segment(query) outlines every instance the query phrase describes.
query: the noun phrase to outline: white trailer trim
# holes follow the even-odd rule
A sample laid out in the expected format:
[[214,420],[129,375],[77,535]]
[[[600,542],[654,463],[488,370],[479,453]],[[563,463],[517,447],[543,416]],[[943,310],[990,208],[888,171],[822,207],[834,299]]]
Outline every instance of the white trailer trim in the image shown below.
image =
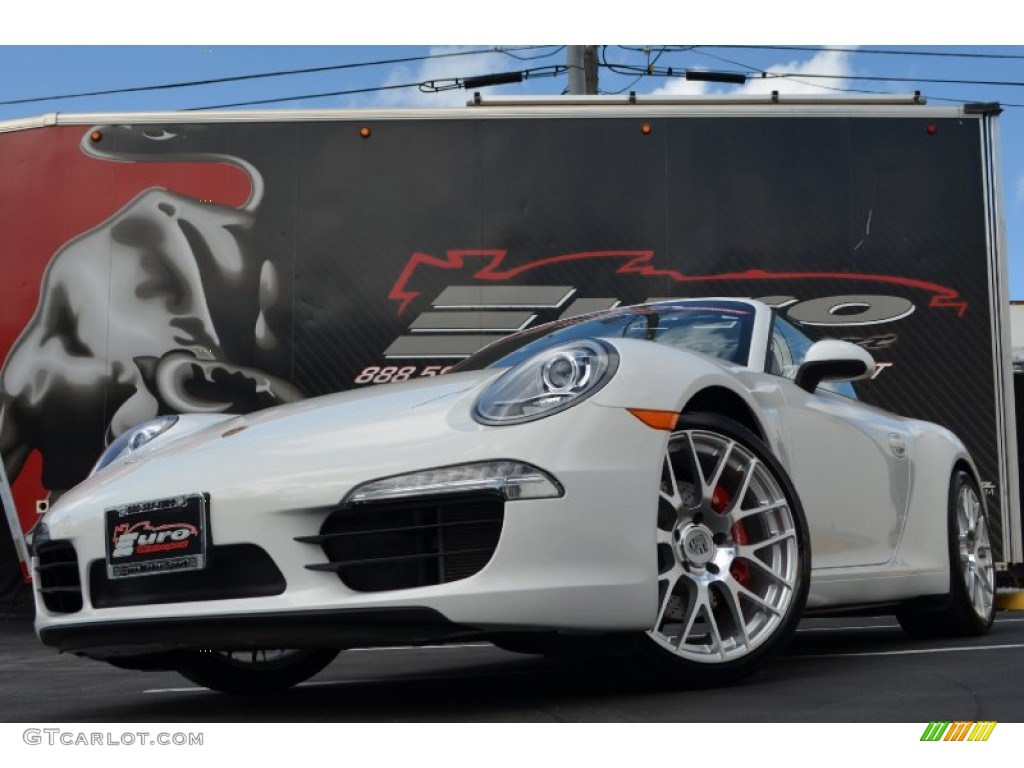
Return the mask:
[[918,94],[865,98],[819,97],[780,94],[743,97],[730,96],[664,97],[580,97],[480,99],[478,103],[463,107],[433,108],[262,110],[88,113],[74,114],[51,113],[36,117],[0,122],[0,133],[44,127],[103,124],[133,124],[303,122],[320,121],[352,122],[382,120],[519,119],[626,117],[658,118],[663,117],[870,117],[908,116],[908,110],[914,117],[929,118],[967,117],[971,114],[967,106],[931,106]]
[[999,474],[999,497],[1001,508],[1002,553],[995,553],[1005,562],[1024,563],[1024,546],[1021,521],[1016,432],[1015,399],[1013,395],[1012,351],[1008,318],[1009,297],[1008,290],[1009,281],[1006,248],[1005,222],[999,202],[1003,193],[998,157],[999,139],[998,124],[991,113],[983,118],[981,129],[982,172],[986,205],[986,237],[989,266],[989,297],[993,354],[993,379],[995,386]]

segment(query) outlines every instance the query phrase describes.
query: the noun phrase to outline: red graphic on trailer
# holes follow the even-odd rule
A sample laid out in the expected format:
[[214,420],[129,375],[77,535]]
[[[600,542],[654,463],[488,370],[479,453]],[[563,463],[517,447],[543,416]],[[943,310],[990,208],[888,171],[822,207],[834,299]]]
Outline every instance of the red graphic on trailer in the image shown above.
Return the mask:
[[134,425],[167,412],[240,412],[302,398],[296,387],[263,371],[246,350],[265,349],[276,344],[268,299],[277,278],[274,264],[255,255],[244,239],[253,227],[264,187],[259,172],[245,161],[220,154],[217,141],[173,127],[103,126],[92,131],[72,126],[11,133],[0,146],[0,163],[8,177],[0,188],[0,225],[8,257],[4,262],[6,291],[0,317],[0,350],[10,350],[0,369],[0,451],[24,529],[35,523],[35,500],[56,496],[86,477],[102,444],[96,438],[112,439]]
[[822,280],[826,279],[874,282],[922,290],[931,294],[929,307],[953,309],[961,318],[969,306],[956,289],[929,281],[890,275],[837,272],[773,272],[755,269],[719,274],[693,275],[674,269],[655,266],[653,250],[607,250],[572,253],[538,259],[513,267],[505,267],[507,250],[472,250],[452,249],[442,259],[419,251],[413,254],[401,272],[387,298],[400,303],[397,311],[400,316],[421,293],[409,287],[421,267],[445,270],[465,269],[469,264],[484,263],[470,276],[475,280],[498,282],[508,281],[537,269],[571,262],[598,261],[623,262],[612,271],[616,275],[635,275],[654,278],[667,278],[678,283],[703,283],[741,281]]

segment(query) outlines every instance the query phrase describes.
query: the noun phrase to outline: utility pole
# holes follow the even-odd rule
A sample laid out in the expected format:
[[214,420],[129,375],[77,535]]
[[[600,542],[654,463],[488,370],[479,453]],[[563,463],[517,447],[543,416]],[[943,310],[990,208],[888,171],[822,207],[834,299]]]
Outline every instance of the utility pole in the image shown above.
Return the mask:
[[596,46],[567,46],[568,90],[568,95],[597,95],[597,61]]
[[591,45],[584,47],[584,67],[585,89],[586,94],[596,95],[598,92],[598,75],[597,46]]

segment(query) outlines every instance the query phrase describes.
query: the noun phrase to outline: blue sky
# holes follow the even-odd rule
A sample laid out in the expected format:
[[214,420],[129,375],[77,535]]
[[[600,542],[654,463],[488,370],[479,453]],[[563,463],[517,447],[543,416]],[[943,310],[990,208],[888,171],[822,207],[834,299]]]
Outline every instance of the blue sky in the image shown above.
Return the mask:
[[[0,102],[97,91],[132,88],[308,68],[349,66],[329,71],[139,92],[0,105],[0,121],[54,112],[77,113],[190,109],[269,99],[278,100],[245,109],[459,106],[465,102],[468,92],[460,88],[425,93],[417,84],[432,81],[442,87],[458,79],[500,72],[528,70],[532,75],[522,84],[487,88],[485,94],[558,95],[567,87],[566,75],[546,76],[567,62],[564,46],[464,44],[430,45],[253,45],[217,44],[218,38],[236,44],[240,36],[234,26],[211,24],[209,42],[169,45],[154,37],[152,45],[77,45],[80,37],[94,39],[87,22],[83,35],[68,32],[38,39],[39,45],[0,45]],[[599,91],[671,94],[770,91],[830,94],[837,89],[892,93],[922,92],[932,104],[953,104],[964,101],[998,101],[1006,106],[1001,121],[1003,190],[1011,298],[1024,300],[1024,45],[901,45],[886,43],[792,50],[762,41],[782,39],[779,30],[765,34],[738,33],[732,43],[743,42],[745,47],[662,45],[601,46],[606,65],[599,72]],[[615,71],[653,63],[657,71],[695,69],[753,73],[785,73],[788,77],[753,80],[743,87],[689,83],[679,78]],[[241,36],[271,43],[274,35],[266,33]],[[451,39],[451,29],[440,28],[436,39]],[[0,43],[18,43],[0,32]],[[708,37],[721,41],[724,32],[717,30]],[[649,34],[666,35],[653,25]],[[427,28],[419,36],[431,36]]]

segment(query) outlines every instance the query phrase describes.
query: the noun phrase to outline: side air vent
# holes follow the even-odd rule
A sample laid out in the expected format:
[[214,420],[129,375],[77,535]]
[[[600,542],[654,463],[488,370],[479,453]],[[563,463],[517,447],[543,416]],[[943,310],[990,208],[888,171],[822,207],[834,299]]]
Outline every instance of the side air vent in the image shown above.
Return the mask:
[[83,607],[82,588],[79,574],[77,554],[72,542],[64,540],[52,540],[39,545],[36,550],[38,561],[36,572],[39,584],[38,588],[47,609],[55,613],[72,613],[80,611]]
[[369,504],[335,511],[325,521],[318,536],[297,537],[297,541],[321,545],[329,562],[306,565],[310,570],[335,571],[346,586],[357,591],[374,592],[432,585],[464,579],[480,571],[492,557],[501,534],[504,512],[504,500],[499,494],[480,493],[469,495],[435,497]]

